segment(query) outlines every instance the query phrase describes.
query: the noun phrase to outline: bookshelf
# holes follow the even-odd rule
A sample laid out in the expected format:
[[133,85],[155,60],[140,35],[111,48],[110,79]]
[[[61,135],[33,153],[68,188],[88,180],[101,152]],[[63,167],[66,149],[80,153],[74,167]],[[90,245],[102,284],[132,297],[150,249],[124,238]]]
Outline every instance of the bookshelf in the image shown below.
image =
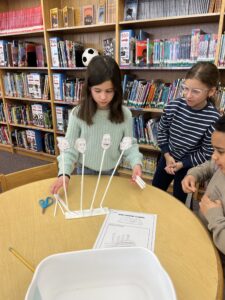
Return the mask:
[[[82,25],[82,6],[94,5],[97,7],[99,0],[8,0],[0,3],[0,13],[5,12],[40,6],[41,8],[43,20],[42,28],[33,29],[25,28],[21,31],[0,32],[0,40],[7,40],[11,42],[14,40],[22,40],[44,45],[46,58],[46,64],[44,67],[24,66],[19,67],[9,66],[0,66],[0,89],[2,92],[0,99],[0,104],[3,103],[5,113],[8,104],[19,105],[45,104],[49,107],[52,117],[52,124],[51,128],[46,128],[30,125],[16,124],[10,121],[6,113],[6,121],[0,121],[0,127],[3,126],[8,130],[10,144],[6,144],[0,143],[0,149],[32,156],[47,160],[55,160],[58,153],[56,142],[56,137],[65,134],[57,128],[57,122],[56,107],[59,106],[71,109],[78,103],[75,101],[55,100],[53,81],[53,74],[63,74],[68,77],[84,78],[86,68],[82,66],[70,68],[68,67],[56,67],[52,65],[52,60],[50,44],[50,39],[56,37],[65,40],[75,41],[83,44],[85,49],[91,47],[97,49],[101,54],[103,51],[103,41],[112,37],[115,41],[115,46],[114,53],[116,61],[120,63],[120,34],[121,30],[132,29],[136,31],[143,29],[156,39],[162,39],[171,38],[177,35],[184,34],[190,34],[192,29],[199,28],[208,33],[213,33],[218,35],[218,40],[215,57],[215,64],[218,65],[221,42],[221,37],[224,30],[224,14],[225,0],[221,0],[221,7],[217,12],[197,13],[189,15],[165,16],[156,16],[152,18],[140,19],[140,14],[138,20],[124,21],[124,10],[125,0],[108,0],[107,3],[110,3],[108,10],[108,21],[103,24]],[[43,74],[47,76],[49,87],[49,95],[48,99],[12,96],[5,94],[4,77],[7,73],[14,74],[18,74],[23,73],[27,74],[32,73]],[[130,66],[121,66],[122,75],[127,74],[131,74],[139,78],[144,78],[145,80],[160,79],[170,82],[178,78],[183,78],[189,66],[152,66],[148,67]],[[26,149],[13,144],[11,134],[15,129],[20,130],[37,130],[44,134],[53,134],[55,153],[51,154],[41,151],[35,151],[30,149]],[[62,9],[66,6],[75,7],[75,25],[69,27],[51,28],[50,10],[54,8]],[[145,114],[150,117],[159,117],[163,109],[157,108],[149,108],[137,109],[131,108],[134,115]],[[154,156],[158,156],[159,150],[151,145],[144,144],[140,144],[140,148],[143,153],[153,153]],[[224,73],[225,66],[220,66],[222,84],[225,84]],[[139,3],[145,2],[140,0]],[[149,175],[148,179],[152,179]]]

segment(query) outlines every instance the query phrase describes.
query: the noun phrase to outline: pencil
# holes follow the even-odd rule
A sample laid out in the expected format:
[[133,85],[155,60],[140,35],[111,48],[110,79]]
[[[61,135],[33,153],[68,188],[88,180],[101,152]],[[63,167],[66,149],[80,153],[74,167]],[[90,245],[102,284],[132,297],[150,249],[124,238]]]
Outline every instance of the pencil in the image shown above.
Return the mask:
[[14,249],[11,247],[9,247],[9,251],[16,257],[29,269],[33,272],[35,271],[34,267],[24,258]]

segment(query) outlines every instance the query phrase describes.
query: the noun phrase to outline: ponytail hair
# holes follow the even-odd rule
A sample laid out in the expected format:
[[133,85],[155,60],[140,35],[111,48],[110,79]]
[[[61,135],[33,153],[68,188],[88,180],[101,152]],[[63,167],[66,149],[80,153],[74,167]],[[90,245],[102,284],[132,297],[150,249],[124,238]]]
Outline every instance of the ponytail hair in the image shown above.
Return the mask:
[[[218,69],[215,65],[215,64],[208,62],[199,62],[195,64],[194,64],[187,73],[185,77],[185,79],[196,79],[200,81],[208,87],[209,89],[214,88],[218,89],[220,78],[219,70]],[[209,97],[208,99],[214,106],[216,101],[214,97]]]

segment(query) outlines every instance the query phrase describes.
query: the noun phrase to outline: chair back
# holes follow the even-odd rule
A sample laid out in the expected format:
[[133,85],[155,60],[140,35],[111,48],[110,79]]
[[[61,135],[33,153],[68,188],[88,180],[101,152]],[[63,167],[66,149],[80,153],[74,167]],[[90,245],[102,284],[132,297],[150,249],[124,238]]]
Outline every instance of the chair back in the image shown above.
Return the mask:
[[56,161],[52,163],[48,164],[31,168],[12,173],[6,175],[2,174],[0,174],[0,187],[2,192],[9,190],[22,185],[36,181],[53,177],[57,177],[58,170]]

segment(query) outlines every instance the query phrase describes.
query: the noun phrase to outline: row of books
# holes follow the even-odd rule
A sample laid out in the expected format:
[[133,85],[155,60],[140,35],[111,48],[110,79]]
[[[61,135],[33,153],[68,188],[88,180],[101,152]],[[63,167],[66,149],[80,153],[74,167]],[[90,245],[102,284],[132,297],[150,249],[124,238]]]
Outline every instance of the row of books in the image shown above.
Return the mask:
[[54,142],[54,137],[52,133],[45,133],[38,130],[34,130],[26,129],[28,130],[15,129],[11,134],[12,141],[13,145],[18,147],[23,148],[34,151],[44,152],[53,155],[55,155]]
[[49,83],[48,76],[47,74],[37,73],[26,73],[24,72],[20,73],[16,73],[6,72],[3,76],[3,82],[4,86],[5,96],[12,97],[30,98],[35,99],[49,99]]
[[179,79],[179,78],[175,80],[171,83],[166,83],[161,80],[152,80],[148,81],[143,79],[135,79],[132,75],[125,74],[122,85],[123,87],[123,95],[124,103],[129,106],[133,107],[144,108],[164,108],[165,105],[174,99],[182,96],[182,87],[183,79]]
[[142,114],[141,114],[138,116],[133,117],[133,136],[138,140],[136,141],[140,144],[147,144],[152,145],[157,148],[158,148],[157,140],[157,136],[158,124],[159,120],[154,118],[153,119],[145,120],[145,116]]
[[61,106],[57,105],[55,108],[56,112],[56,124],[57,130],[63,132],[61,133],[65,133],[67,129],[68,125],[69,116],[72,110],[72,109],[65,106]]
[[57,37],[53,37],[48,41],[50,41],[50,45],[52,64],[53,67],[66,67],[70,68],[81,67],[83,66],[82,60],[82,56],[84,49],[83,45],[77,42],[72,41],[68,40],[63,41],[61,38]]
[[122,30],[120,34],[120,66],[127,66],[166,66],[170,67],[175,66],[190,66],[198,61],[207,61],[214,62],[218,38],[218,34],[208,34],[203,32],[199,29],[193,29],[190,35],[182,35],[172,38],[161,40],[163,39],[152,39],[148,38],[144,40],[138,40],[135,36],[135,30]]
[[5,40],[0,40],[0,66],[7,67],[44,67],[47,65],[46,62],[46,57],[44,45],[35,43],[29,41],[15,40],[11,41]]
[[72,78],[66,77],[65,73],[54,73],[52,74],[53,78],[54,99],[57,101],[77,102],[80,101],[83,87],[84,83],[84,79],[82,78]]
[[14,33],[26,31],[25,32],[29,31],[42,30],[43,30],[43,26],[42,9],[40,5],[35,7],[23,8],[18,10],[14,10],[2,12],[0,12],[0,34]]
[[124,11],[124,20],[128,21],[132,20],[151,19],[165,17],[178,16],[198,14],[203,14],[216,12],[220,12],[222,0],[202,0],[198,1],[194,0],[153,0],[149,1],[143,0],[125,0]]
[[6,112],[8,120],[10,124],[15,124],[30,125],[48,129],[52,128],[52,118],[51,109],[49,105],[45,103],[43,104],[18,104],[6,103]]
[[114,0],[98,0],[100,1],[96,1],[96,5],[91,4],[82,6],[80,9],[80,20],[77,21],[84,25],[102,24],[109,23],[115,23],[116,19],[116,1]]
[[[51,55],[52,67],[63,67],[67,68],[84,67],[82,60],[82,55],[84,51],[84,46],[80,43],[74,41],[68,40],[62,40],[61,38],[57,37],[54,37],[50,38],[50,45]],[[113,38],[107,38],[103,40],[103,54],[106,55],[110,56],[114,58],[115,56],[115,39]]]
[[[157,163],[157,157],[155,156],[143,156],[142,165],[142,172],[147,174],[153,176],[155,172]],[[129,163],[129,162],[124,159],[123,158],[120,164],[121,169],[122,168],[131,170],[132,169]]]

